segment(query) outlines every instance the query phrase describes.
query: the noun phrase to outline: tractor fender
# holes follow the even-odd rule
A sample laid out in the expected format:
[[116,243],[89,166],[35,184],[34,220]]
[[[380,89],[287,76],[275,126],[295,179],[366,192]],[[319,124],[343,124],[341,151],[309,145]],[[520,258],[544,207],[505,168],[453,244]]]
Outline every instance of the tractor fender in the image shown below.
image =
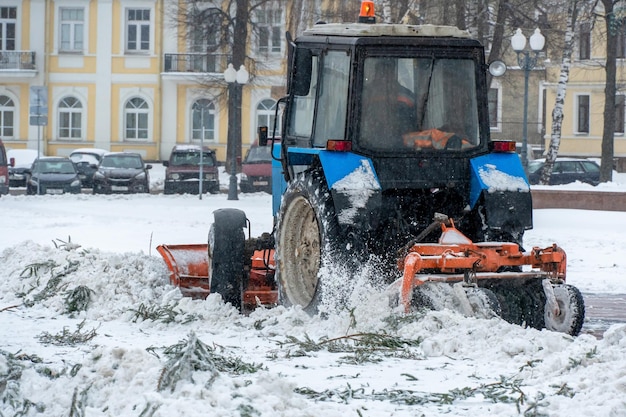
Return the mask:
[[[321,167],[325,181],[331,194],[335,211],[340,226],[359,224],[361,228],[369,228],[371,215],[380,204],[382,188],[371,159],[351,152],[344,152],[328,151],[324,149],[289,147],[288,154],[289,163],[293,165],[306,165],[311,166],[316,158]],[[279,205],[275,200],[275,213]]]
[[488,224],[492,227],[499,228],[506,225],[516,224],[525,229],[532,229],[532,203],[530,186],[518,155],[514,153],[492,153],[474,158],[470,160],[471,173],[470,184],[470,206],[473,210],[479,203],[483,205]]
[[327,184],[332,196],[336,214],[340,226],[358,224],[360,228],[368,229],[372,227],[372,215],[380,205],[382,194],[382,188],[371,159],[363,156],[348,152],[321,151],[319,158]]

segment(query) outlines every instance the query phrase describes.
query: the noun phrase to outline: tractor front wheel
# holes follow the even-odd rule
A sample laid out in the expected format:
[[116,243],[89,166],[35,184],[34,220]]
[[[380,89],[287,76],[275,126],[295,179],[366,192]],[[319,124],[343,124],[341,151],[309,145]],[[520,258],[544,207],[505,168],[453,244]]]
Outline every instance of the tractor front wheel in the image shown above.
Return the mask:
[[276,236],[277,280],[281,302],[285,305],[298,305],[310,313],[315,313],[321,300],[321,285],[319,273],[321,268],[333,258],[333,254],[340,255],[337,249],[340,241],[338,224],[329,190],[319,168],[300,174],[291,181],[283,196]]

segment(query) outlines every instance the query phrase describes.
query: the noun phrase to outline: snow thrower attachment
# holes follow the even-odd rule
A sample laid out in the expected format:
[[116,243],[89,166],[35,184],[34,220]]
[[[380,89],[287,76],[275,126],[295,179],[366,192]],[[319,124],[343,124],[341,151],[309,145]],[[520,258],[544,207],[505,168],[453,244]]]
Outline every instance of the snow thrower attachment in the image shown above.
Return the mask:
[[516,324],[548,329],[576,335],[580,332],[584,318],[584,304],[579,291],[574,287],[565,284],[566,274],[566,253],[555,244],[546,248],[533,247],[529,252],[522,252],[518,244],[507,242],[486,242],[474,243],[456,228],[452,219],[441,222],[442,232],[438,243],[416,243],[409,247],[405,256],[399,259],[398,266],[403,275],[389,287],[397,293],[399,301],[406,313],[417,307],[433,307],[433,299],[427,286],[439,283],[454,284],[457,303],[466,314],[483,316],[496,315]]
[[275,263],[274,258],[273,241],[269,235],[265,234],[259,238],[245,238],[243,230],[249,223],[243,211],[232,209],[221,209],[214,212],[215,221],[210,228],[208,244],[158,245],[157,250],[163,258],[170,272],[170,281],[172,285],[179,287],[183,295],[194,298],[204,299],[211,293],[219,293],[225,301],[230,303],[242,312],[250,310],[260,305],[272,306],[277,304],[278,298],[274,278]]

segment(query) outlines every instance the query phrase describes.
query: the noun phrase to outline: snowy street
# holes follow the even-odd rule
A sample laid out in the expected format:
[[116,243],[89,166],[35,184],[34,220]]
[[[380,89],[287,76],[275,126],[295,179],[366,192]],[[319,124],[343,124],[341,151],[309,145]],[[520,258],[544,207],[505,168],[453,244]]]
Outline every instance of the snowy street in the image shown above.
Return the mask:
[[[205,243],[214,209],[237,206],[249,215],[253,236],[272,229],[271,196],[263,193],[240,194],[238,201],[228,201],[225,194],[199,196],[121,195],[4,196],[0,200],[0,263],[0,384],[8,384],[0,403],[0,415],[49,416],[290,416],[465,416],[564,415],[626,416],[626,323],[594,323],[592,305],[580,337],[528,329],[496,319],[467,318],[450,311],[435,311],[403,319],[392,312],[377,289],[364,287],[341,310],[325,319],[311,317],[296,308],[277,307],[242,316],[215,294],[203,301],[180,298],[180,292],[169,284],[166,267],[154,248],[161,243]],[[620,226],[626,224],[626,213],[543,209],[534,211],[534,228],[525,235],[526,246],[558,244],[568,253],[568,282],[587,294],[611,297],[626,293],[626,236]],[[79,286],[93,294],[86,310],[68,312],[67,297]],[[172,354],[176,351],[193,355],[199,362],[188,362]]]

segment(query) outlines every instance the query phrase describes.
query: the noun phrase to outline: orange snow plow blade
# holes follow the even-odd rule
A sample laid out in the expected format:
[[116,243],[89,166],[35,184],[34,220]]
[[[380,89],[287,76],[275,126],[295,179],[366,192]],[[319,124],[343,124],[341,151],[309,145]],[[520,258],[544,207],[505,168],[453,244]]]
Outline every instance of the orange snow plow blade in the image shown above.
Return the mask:
[[210,292],[209,262],[208,255],[208,244],[182,244],[180,245],[160,245],[156,248],[163,258],[170,271],[170,281],[172,285],[179,287],[184,296],[188,296],[194,298],[206,298]]
[[[398,267],[403,273],[403,277],[392,284],[392,288],[399,290],[400,300],[405,312],[409,312],[413,290],[427,282],[435,282],[454,283],[459,282],[476,283],[482,280],[494,279],[499,280],[533,278],[544,278],[556,282],[564,282],[566,273],[566,254],[562,249],[555,245],[542,249],[536,247],[528,252],[522,252],[516,243],[494,242],[474,243],[455,228],[453,222],[451,226],[442,225],[442,235],[438,243],[416,244],[409,248],[406,256],[398,261]],[[527,272],[500,272],[504,268],[519,267],[530,266],[531,270]]]
[[[211,287],[210,266],[207,244],[181,244],[179,245],[160,245],[156,248],[163,258],[170,272],[170,281],[172,285],[179,287],[183,295],[197,299],[205,299],[210,293]],[[251,258],[251,262],[247,277],[247,284],[242,293],[242,302],[246,309],[250,309],[260,305],[276,305],[278,301],[278,293],[273,285],[274,279],[274,250],[255,250]]]

